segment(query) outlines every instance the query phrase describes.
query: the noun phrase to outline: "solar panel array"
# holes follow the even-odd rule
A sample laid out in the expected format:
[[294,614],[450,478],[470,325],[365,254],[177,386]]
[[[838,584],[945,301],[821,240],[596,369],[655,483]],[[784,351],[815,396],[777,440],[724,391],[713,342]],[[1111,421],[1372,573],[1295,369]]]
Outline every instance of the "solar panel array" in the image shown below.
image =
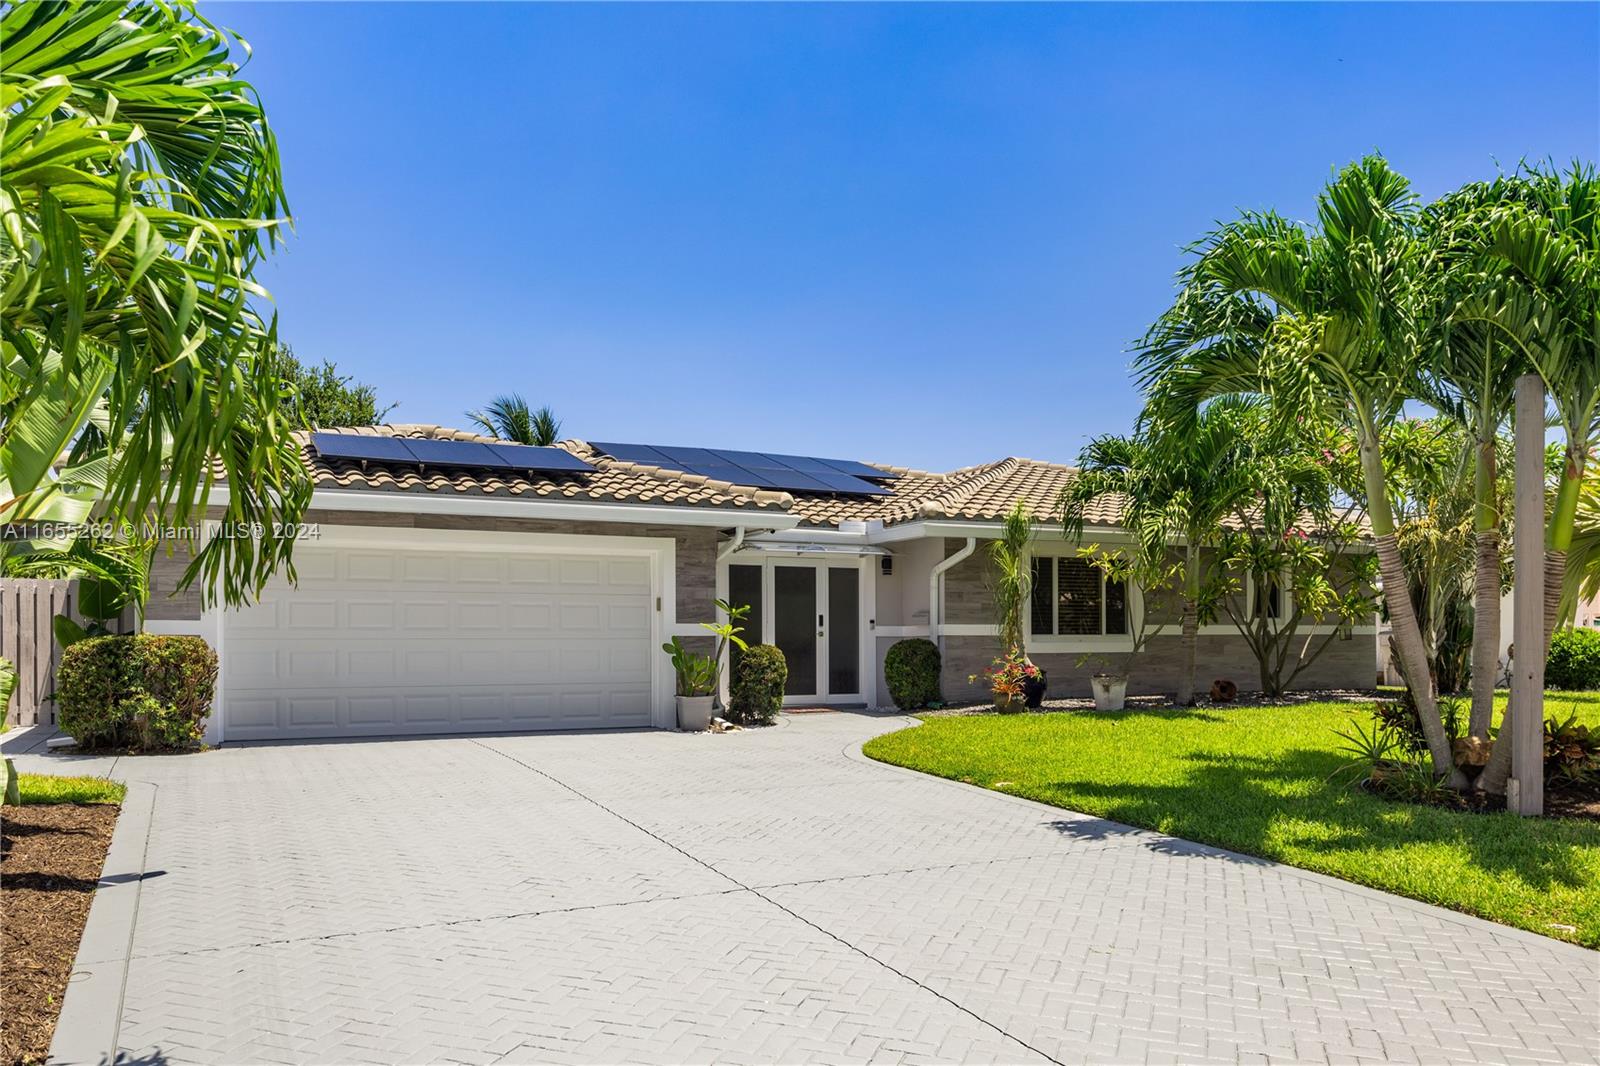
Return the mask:
[[788,491],[866,496],[889,495],[891,491],[876,482],[893,479],[896,475],[855,461],[720,449],[691,448],[612,443],[593,443],[597,450],[616,459],[691,473],[736,484]]
[[319,456],[329,458],[476,469],[579,473],[593,472],[594,466],[560,448],[531,446],[501,442],[489,443],[468,441],[330,433],[312,433],[312,442]]

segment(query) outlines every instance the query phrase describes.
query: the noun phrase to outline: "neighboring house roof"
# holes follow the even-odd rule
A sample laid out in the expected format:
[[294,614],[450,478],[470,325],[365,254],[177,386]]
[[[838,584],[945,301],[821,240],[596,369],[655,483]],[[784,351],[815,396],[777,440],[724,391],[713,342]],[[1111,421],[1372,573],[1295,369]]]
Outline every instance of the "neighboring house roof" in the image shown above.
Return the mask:
[[[412,465],[330,458],[317,454],[307,435],[302,435],[302,451],[317,488],[454,494],[500,498],[531,498],[774,511],[796,515],[804,525],[827,527],[846,521],[881,521],[887,526],[920,519],[998,521],[1022,498],[1040,523],[1058,516],[1057,497],[1075,470],[1065,465],[1013,457],[941,474],[874,463],[870,464],[896,477],[883,481],[891,495],[870,497],[793,493],[742,486],[689,473],[613,459],[580,440],[563,441],[557,446],[595,466],[594,474],[514,474],[501,471],[456,471],[420,470]],[[480,434],[432,425],[394,424],[320,431],[324,432],[474,441],[493,440]],[[1085,520],[1094,525],[1115,524],[1121,511],[1120,499],[1108,496],[1090,507]]]

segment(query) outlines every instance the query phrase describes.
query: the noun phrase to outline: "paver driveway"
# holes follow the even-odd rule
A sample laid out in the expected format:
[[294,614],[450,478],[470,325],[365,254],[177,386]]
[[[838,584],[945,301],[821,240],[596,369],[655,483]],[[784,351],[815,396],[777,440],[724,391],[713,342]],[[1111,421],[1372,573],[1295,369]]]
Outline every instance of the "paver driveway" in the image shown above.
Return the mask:
[[661,733],[462,738],[228,748],[196,757],[121,761],[115,776],[158,785],[116,1039],[126,1056],[143,1061],[1004,1061],[1597,1061],[1600,955],[1317,877],[866,761],[859,744],[901,720],[835,713],[788,719],[778,728],[720,736]]

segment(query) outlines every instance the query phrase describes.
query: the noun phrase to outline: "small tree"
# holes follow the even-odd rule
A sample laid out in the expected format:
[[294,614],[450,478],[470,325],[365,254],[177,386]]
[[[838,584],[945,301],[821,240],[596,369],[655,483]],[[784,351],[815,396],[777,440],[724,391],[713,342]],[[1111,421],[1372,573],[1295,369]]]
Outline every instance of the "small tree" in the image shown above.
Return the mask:
[[[1092,662],[1100,662],[1116,675],[1126,678],[1130,676],[1135,662],[1148,643],[1162,629],[1161,618],[1181,606],[1184,598],[1184,562],[1164,550],[1152,551],[1136,546],[1105,549],[1096,543],[1079,547],[1077,554],[1102,574],[1107,584],[1120,583],[1129,593],[1128,623],[1131,645],[1115,658],[1106,654],[1092,653],[1079,658],[1079,666]],[[1135,610],[1135,590],[1143,605]]]
[[[1281,532],[1254,520],[1249,525],[1224,533],[1213,573],[1205,591],[1203,614],[1209,620],[1221,617],[1234,626],[1258,662],[1261,690],[1271,697],[1281,694],[1355,623],[1375,616],[1377,563],[1372,553],[1360,550],[1356,527],[1348,523],[1316,536],[1296,527]],[[1330,626],[1327,632],[1317,633],[1311,626]]]
[[991,580],[991,590],[1002,656],[1015,650],[1019,655],[1025,647],[1025,618],[1032,591],[1031,561],[1029,555],[1034,533],[1031,513],[1024,500],[1019,498],[1004,518],[1000,537],[989,544],[989,553],[994,568]]
[[298,422],[314,428],[350,427],[372,425],[382,422],[397,404],[380,407],[375,387],[355,382],[352,376],[341,375],[333,362],[326,360],[316,367],[303,363],[296,357],[291,347],[285,344],[277,348],[278,370],[291,394],[288,404]]

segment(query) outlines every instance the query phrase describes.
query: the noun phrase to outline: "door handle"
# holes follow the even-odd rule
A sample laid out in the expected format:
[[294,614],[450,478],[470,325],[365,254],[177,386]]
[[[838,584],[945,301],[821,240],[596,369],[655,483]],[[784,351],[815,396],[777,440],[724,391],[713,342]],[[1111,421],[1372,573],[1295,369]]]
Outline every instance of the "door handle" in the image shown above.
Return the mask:
[[825,616],[820,614],[818,615],[818,635],[819,637],[824,635],[825,621]]

